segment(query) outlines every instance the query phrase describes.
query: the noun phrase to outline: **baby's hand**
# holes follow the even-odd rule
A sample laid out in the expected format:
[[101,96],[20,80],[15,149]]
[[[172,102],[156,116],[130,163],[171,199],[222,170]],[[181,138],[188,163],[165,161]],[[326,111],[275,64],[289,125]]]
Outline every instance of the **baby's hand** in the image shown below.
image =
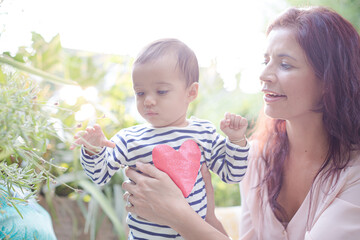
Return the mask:
[[97,153],[101,150],[102,147],[109,147],[114,148],[116,144],[112,142],[107,139],[104,134],[101,128],[98,124],[95,124],[94,127],[89,127],[84,131],[78,131],[74,137],[76,139],[69,148],[72,150],[77,146],[83,145],[89,155],[93,155]]
[[224,118],[220,123],[220,128],[228,137],[231,142],[243,147],[246,146],[246,142],[245,135],[248,124],[247,119],[235,114],[230,113],[226,113]]

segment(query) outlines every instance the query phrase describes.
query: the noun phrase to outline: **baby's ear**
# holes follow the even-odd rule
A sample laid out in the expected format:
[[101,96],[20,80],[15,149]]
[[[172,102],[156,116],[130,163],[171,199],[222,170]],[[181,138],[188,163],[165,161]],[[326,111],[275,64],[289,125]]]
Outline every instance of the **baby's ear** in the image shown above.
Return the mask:
[[191,102],[196,99],[196,98],[198,94],[199,83],[195,82],[191,84],[188,88],[188,96],[189,102]]

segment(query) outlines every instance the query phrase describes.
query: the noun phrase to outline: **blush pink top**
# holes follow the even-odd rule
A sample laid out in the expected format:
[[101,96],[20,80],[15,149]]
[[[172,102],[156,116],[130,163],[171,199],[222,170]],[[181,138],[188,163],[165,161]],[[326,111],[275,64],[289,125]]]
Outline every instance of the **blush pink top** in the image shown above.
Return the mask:
[[[360,152],[353,152],[351,156],[351,161],[347,168],[342,171],[340,177],[336,181],[329,178],[321,188],[319,184],[315,184],[312,194],[308,193],[304,201],[285,229],[275,216],[267,201],[267,191],[264,195],[264,205],[261,207],[260,194],[254,187],[258,185],[264,173],[264,166],[261,160],[259,162],[250,155],[248,169],[245,178],[240,184],[242,200],[242,216],[240,230],[240,239],[245,240],[305,240],[360,240]],[[310,200],[310,196],[312,197],[311,204],[311,208],[309,208]]]

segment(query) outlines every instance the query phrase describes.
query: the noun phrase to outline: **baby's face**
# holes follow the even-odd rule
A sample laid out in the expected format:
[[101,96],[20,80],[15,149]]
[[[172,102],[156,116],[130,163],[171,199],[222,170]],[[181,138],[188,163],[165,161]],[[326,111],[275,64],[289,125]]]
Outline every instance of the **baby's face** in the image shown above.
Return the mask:
[[186,87],[186,81],[180,72],[176,67],[176,62],[173,56],[165,56],[160,59],[143,64],[135,64],[132,75],[133,83],[133,87],[135,92],[138,111],[145,120],[155,127],[160,127],[175,126],[180,127],[187,126],[186,117],[188,106],[191,101],[189,97],[189,88]]

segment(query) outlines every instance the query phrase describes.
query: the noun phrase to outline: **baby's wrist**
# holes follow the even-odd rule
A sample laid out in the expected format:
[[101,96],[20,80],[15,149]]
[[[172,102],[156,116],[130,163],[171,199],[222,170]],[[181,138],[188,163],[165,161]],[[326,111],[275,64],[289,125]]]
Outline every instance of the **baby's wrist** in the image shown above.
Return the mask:
[[231,143],[238,145],[242,147],[245,147],[248,141],[245,134],[244,134],[242,138],[232,138],[234,139],[228,138]]
[[229,141],[233,143],[235,143],[246,142],[247,140],[245,133],[242,138],[237,138],[239,139],[235,138],[233,139],[229,138]]

